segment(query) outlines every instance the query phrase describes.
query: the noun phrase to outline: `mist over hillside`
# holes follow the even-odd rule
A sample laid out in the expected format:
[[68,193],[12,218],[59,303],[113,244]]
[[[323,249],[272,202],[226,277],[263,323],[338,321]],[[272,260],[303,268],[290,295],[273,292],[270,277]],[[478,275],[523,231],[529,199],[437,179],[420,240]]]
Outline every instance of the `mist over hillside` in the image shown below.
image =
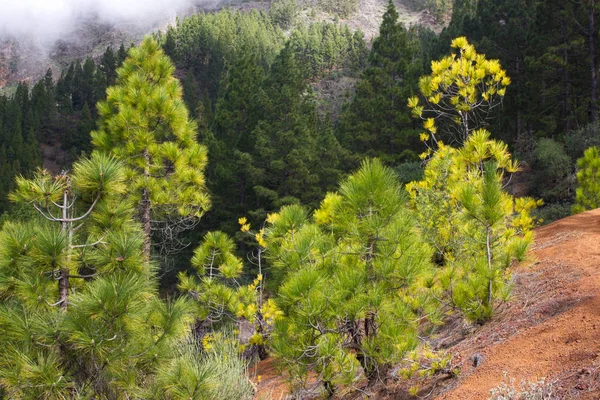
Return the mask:
[[126,2],[115,0],[104,1],[86,0],[63,0],[51,3],[38,0],[26,0],[22,2],[3,5],[0,17],[0,88],[15,82],[24,80],[30,83],[36,80],[50,68],[57,74],[71,61],[88,56],[95,57],[99,55],[109,46],[117,46],[121,43],[137,43],[147,33],[162,29],[175,22],[176,17],[188,15],[200,11],[218,8],[218,0],[135,0]]
[[[209,12],[225,8],[242,9],[268,9],[270,2],[254,1],[208,0],[134,0],[125,2],[118,0],[61,0],[50,4],[41,0],[26,0],[17,4],[3,5],[0,17],[0,92],[10,93],[16,83],[22,81],[32,84],[43,76],[50,67],[56,79],[62,69],[75,60],[88,57],[97,58],[110,46],[116,48],[122,43],[127,45],[139,43],[144,35],[160,30],[165,30],[168,25],[175,23],[177,17],[182,17],[203,11]],[[363,31],[368,42],[377,34],[381,17],[385,10],[387,0],[359,0],[358,11],[340,21],[355,30]],[[438,32],[443,25],[435,21],[427,9],[410,7],[406,1],[395,1],[401,21],[407,25],[420,24],[430,26]],[[310,5],[301,6],[300,20],[305,22],[326,20],[335,21],[338,17],[316,10]]]
[[132,23],[143,25],[165,19],[187,10],[196,6],[209,6],[216,2],[212,0],[139,0],[124,1],[116,0],[63,0],[48,2],[41,0],[26,0],[19,2],[9,2],[2,6],[2,14],[0,14],[0,32],[3,36],[26,37],[42,44],[51,44],[55,41],[76,32],[84,24],[93,23],[108,24]]

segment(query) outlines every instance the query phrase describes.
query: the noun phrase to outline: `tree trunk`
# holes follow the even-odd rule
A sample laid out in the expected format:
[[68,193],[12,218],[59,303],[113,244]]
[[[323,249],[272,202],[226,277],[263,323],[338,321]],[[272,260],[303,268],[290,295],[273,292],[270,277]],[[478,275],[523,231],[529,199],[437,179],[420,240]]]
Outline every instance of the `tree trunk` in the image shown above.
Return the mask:
[[356,357],[364,371],[366,377],[368,381],[369,386],[373,385],[377,380],[379,374],[377,369],[371,360],[360,351],[356,353]]
[[143,250],[145,259],[150,261],[151,251],[151,218],[150,209],[151,205],[149,189],[147,188],[148,184],[148,179],[150,175],[149,166],[150,168],[150,160],[149,153],[146,148],[144,151],[145,166],[144,171],[145,183],[146,187],[143,189],[141,202],[142,212],[142,222],[144,233],[144,245]]
[[567,135],[570,131],[570,118],[569,114],[570,102],[569,78],[568,61],[568,47],[567,26],[567,22],[564,17],[561,21],[561,28],[563,39],[563,47],[562,51],[563,61],[563,109],[564,126],[565,132]]
[[[486,231],[486,246],[487,258],[488,270],[491,276],[492,268],[492,253],[490,237],[491,235],[491,228],[487,226]],[[493,279],[489,278],[488,285],[487,307],[492,307],[493,297]]]
[[597,76],[596,65],[595,42],[595,0],[591,0],[588,21],[588,33],[587,31],[589,49],[590,67],[590,92],[591,99],[590,110],[590,122],[595,122],[597,119]]
[[69,280],[69,268],[61,268],[58,280],[59,298],[59,302],[61,310],[66,310],[68,305]]
[[327,380],[323,382],[323,384],[326,391],[327,397],[328,398],[333,398],[335,393],[335,387],[332,383],[332,382]]
[[63,194],[62,215],[62,224],[61,228],[63,233],[67,235],[68,240],[67,245],[67,252],[66,265],[63,265],[60,271],[58,280],[59,302],[61,310],[66,311],[68,304],[69,280],[69,265],[71,260],[72,242],[73,233],[72,228],[72,223],[68,222],[69,216],[69,195],[68,197],[69,188],[66,188]]

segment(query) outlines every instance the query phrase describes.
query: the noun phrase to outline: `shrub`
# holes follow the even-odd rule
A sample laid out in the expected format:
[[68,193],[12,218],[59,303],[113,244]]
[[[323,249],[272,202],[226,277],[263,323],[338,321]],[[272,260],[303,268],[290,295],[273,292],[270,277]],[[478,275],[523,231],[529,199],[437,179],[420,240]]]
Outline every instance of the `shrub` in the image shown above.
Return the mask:
[[240,400],[251,399],[254,394],[254,389],[247,376],[247,365],[240,355],[240,348],[234,334],[228,330],[204,336],[201,347],[194,338],[180,346],[177,357],[170,363],[162,367],[157,374],[158,391],[154,393],[155,398],[163,400],[177,400],[200,399],[204,400],[235,399]]
[[552,139],[547,138],[543,138],[538,141],[534,154],[534,161],[533,168],[535,172],[535,185],[534,190],[536,194],[543,197],[546,202],[554,202],[563,201],[571,198],[573,189],[573,180],[568,178],[572,177],[573,164],[562,144]]
[[578,187],[576,191],[576,195],[575,204],[573,208],[574,213],[581,212],[587,210],[596,208],[600,206],[600,156],[598,147],[591,147],[585,151],[584,156],[577,161],[579,169],[577,176]]
[[574,161],[582,157],[585,150],[593,146],[600,146],[600,122],[593,122],[573,132],[565,137],[565,146],[567,153],[571,158]]

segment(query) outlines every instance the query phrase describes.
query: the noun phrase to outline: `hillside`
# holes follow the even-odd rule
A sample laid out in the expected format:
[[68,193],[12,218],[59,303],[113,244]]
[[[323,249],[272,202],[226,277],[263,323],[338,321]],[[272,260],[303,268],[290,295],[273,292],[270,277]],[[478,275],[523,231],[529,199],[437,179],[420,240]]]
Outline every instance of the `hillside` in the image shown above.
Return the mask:
[[[491,389],[505,382],[518,389],[522,381],[535,382],[542,378],[552,386],[552,399],[598,399],[600,395],[600,278],[598,267],[600,260],[600,208],[560,220],[536,230],[536,241],[528,261],[514,270],[515,287],[512,298],[491,322],[482,327],[468,327],[459,322],[450,325],[434,339],[434,345],[453,354],[452,365],[461,368],[457,379],[440,376],[421,384],[420,398],[447,400],[473,400],[488,399]],[[285,397],[286,392],[281,381],[269,375],[275,371],[268,360],[258,368],[256,374],[262,375],[258,399],[262,395],[276,399]],[[407,392],[410,385],[418,382],[389,383],[370,393],[369,399],[414,399]]]
[[[515,297],[492,323],[475,332],[459,344],[449,350],[457,354],[457,360],[462,363],[462,373],[452,389],[436,398],[447,400],[452,399],[485,399],[490,389],[501,383],[504,376],[515,378],[517,382],[545,378],[547,382],[552,382],[556,397],[563,399],[597,399],[600,395],[599,373],[600,293],[600,277],[598,268],[600,260],[598,245],[600,241],[600,209],[591,211],[566,218],[538,229],[530,263],[521,266],[515,272]],[[478,352],[484,359],[479,367],[473,369],[471,360]]]
[[[45,74],[48,68],[52,69],[56,79],[62,69],[68,66],[71,62],[88,57],[99,58],[108,46],[118,48],[121,43],[138,43],[144,35],[160,30],[165,30],[167,26],[174,23],[176,16],[180,18],[199,12],[211,12],[226,8],[239,9],[267,9],[268,5],[261,1],[193,1],[189,7],[183,11],[166,14],[155,20],[129,22],[123,21],[117,23],[99,22],[92,18],[79,21],[70,29],[70,33],[65,35],[51,45],[43,45],[34,40],[25,38],[3,37],[0,31],[0,92],[9,91],[15,83],[22,81],[33,84]],[[382,15],[385,11],[387,0],[360,0],[357,13],[342,21],[353,29],[362,29],[368,42],[377,34]],[[400,15],[400,20],[407,25],[420,24],[432,27],[436,31],[441,30],[442,25],[437,24],[427,10],[413,11],[402,1],[395,1]],[[315,13],[306,8],[301,11],[299,21],[308,23],[318,20],[336,21],[337,17],[321,12]]]

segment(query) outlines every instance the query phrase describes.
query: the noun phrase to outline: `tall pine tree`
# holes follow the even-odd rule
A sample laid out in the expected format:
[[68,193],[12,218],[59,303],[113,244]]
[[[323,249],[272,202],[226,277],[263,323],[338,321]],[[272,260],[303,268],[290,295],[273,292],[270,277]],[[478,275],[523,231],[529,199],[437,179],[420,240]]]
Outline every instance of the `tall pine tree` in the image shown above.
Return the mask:
[[139,47],[132,48],[122,67],[117,70],[117,84],[107,89],[107,100],[98,104],[100,118],[98,130],[92,133],[93,143],[98,150],[111,153],[126,163],[128,196],[139,205],[138,210],[145,236],[144,251],[146,257],[150,257],[152,231],[158,229],[170,239],[173,232],[188,228],[208,209],[210,202],[205,188],[204,169],[207,159],[206,148],[196,141],[197,134],[194,122],[189,119],[188,112],[182,99],[182,91],[178,80],[173,76],[174,66],[153,38],[147,37]]
[[416,91],[416,83],[423,70],[423,63],[419,59],[420,54],[415,32],[409,31],[398,21],[398,14],[392,1],[390,1],[380,27],[380,35],[374,40],[369,59],[369,64],[356,87],[356,94],[341,116],[339,126],[340,140],[352,151],[361,156],[376,156],[391,162],[398,162],[411,157],[410,153],[402,153],[403,150],[410,149],[416,150],[418,145],[418,133],[406,105],[406,99]]

